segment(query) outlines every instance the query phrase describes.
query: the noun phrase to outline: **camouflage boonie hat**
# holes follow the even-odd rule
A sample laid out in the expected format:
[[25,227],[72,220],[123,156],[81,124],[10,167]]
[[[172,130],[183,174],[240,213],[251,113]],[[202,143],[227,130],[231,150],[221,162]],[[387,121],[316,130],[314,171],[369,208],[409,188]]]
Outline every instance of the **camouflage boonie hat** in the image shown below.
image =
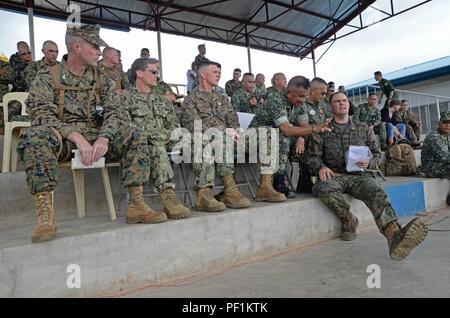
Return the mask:
[[443,111],[445,112],[441,112],[440,115],[440,121],[441,123],[445,121],[450,121],[450,111]]
[[99,34],[100,26],[100,25],[96,24],[98,25],[79,25],[81,26],[67,25],[67,27],[66,34],[83,38],[84,39],[90,43],[96,45],[100,47],[106,47],[108,46],[106,42],[100,38]]

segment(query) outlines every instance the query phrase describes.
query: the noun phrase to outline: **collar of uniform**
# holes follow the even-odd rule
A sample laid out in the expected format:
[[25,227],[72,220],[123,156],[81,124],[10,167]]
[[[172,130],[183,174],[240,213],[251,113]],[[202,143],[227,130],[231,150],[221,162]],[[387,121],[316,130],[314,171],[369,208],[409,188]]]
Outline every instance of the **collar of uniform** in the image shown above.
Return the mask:
[[[350,118],[349,117],[348,125],[352,131],[356,130],[356,125],[354,121]],[[341,126],[344,124],[339,124],[335,122],[334,117],[333,120],[331,122],[331,126],[334,127],[337,125],[341,125]]]
[[201,90],[199,89],[195,91],[195,96],[199,99],[207,101],[211,98],[211,96],[215,94],[215,92],[214,91],[208,92],[199,91]]
[[75,78],[80,78],[82,82],[86,82],[90,84],[91,86],[94,79],[94,75],[92,69],[94,69],[90,66],[87,67],[83,75],[80,77],[71,73],[69,69],[68,68],[66,60],[62,60],[60,64],[61,68],[61,83],[64,84],[71,85],[73,80],[69,80]]

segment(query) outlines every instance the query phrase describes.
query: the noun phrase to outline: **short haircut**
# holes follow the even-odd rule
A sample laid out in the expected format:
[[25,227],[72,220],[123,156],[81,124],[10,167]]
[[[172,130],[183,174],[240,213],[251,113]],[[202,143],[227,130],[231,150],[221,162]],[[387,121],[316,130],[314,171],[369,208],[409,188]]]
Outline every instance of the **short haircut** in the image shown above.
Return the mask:
[[233,72],[237,72],[242,73],[241,69],[239,68],[235,68]]
[[220,63],[208,60],[201,63],[197,66],[197,73],[200,73],[202,70],[203,69],[211,65],[215,65],[217,67],[221,69],[221,65]]
[[198,47],[199,50],[201,47],[205,47],[205,44],[199,44]]
[[310,89],[310,80],[303,76],[296,76],[289,80],[289,81],[287,85],[287,90],[294,90],[302,88],[307,90]]
[[389,107],[391,107],[397,105],[401,105],[401,101],[397,99],[392,99],[389,105]]
[[17,48],[19,51],[19,47],[24,46],[22,45],[27,45],[28,46],[27,42],[23,41],[20,41],[16,43]]
[[344,93],[338,91],[338,92],[333,93],[330,97],[329,100],[330,105],[332,103],[335,96],[339,94],[342,94],[347,97]]
[[53,45],[57,47],[57,44],[53,41],[51,40],[47,40],[43,42],[43,44],[42,49],[46,49],[48,47],[46,46]]
[[377,71],[373,74],[376,76],[382,76],[382,73],[379,71]]
[[133,63],[131,67],[132,76],[131,77],[133,83],[135,83],[136,79],[136,73],[138,70],[143,71],[147,68],[147,65],[152,64],[158,64],[159,62],[157,59],[153,58],[137,58]]
[[254,77],[254,74],[250,72],[246,73],[245,73],[242,78],[244,79],[246,77]]
[[66,34],[65,37],[65,43],[68,51],[70,51],[70,47],[75,43],[87,43],[85,42],[87,41],[80,37],[71,35],[72,34]]
[[112,51],[114,51],[118,52],[119,51],[112,47],[105,47],[102,52],[103,56],[104,55]]
[[370,92],[372,93],[369,93],[368,97],[373,96],[374,95],[378,97],[378,95],[374,92]]
[[142,48],[141,51],[141,53],[145,51],[149,53],[150,52],[148,48]]
[[328,87],[330,88],[334,88],[335,87],[335,83],[332,81],[330,82],[328,82]]
[[313,84],[317,84],[321,85],[328,86],[327,82],[323,79],[318,77],[314,78],[311,81],[311,85]]
[[404,99],[400,101],[402,102],[400,103],[408,102],[408,100]]

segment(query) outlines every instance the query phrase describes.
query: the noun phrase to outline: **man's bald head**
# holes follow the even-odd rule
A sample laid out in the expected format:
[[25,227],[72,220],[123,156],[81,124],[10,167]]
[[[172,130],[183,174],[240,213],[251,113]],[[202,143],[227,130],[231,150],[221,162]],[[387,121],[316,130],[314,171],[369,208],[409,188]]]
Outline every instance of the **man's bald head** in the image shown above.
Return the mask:
[[272,78],[272,82],[271,80],[273,86],[278,89],[285,89],[287,85],[287,80],[285,74],[280,72],[281,73],[275,73]]
[[115,48],[111,47],[105,47],[103,50],[102,55],[105,62],[110,63],[115,65],[119,63],[120,63],[120,59],[118,51]]

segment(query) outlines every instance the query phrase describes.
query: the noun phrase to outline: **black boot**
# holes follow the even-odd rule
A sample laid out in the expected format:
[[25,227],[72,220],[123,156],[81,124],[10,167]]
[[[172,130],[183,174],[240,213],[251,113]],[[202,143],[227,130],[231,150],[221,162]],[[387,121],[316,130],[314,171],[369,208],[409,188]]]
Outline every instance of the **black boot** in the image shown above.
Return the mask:
[[446,199],[447,205],[449,205],[450,207],[450,195],[449,193]]
[[285,194],[286,198],[294,198],[296,195],[295,191],[291,190],[286,184],[285,179],[285,175],[283,174],[275,174],[274,176],[274,180],[273,185],[274,189],[278,192]]

